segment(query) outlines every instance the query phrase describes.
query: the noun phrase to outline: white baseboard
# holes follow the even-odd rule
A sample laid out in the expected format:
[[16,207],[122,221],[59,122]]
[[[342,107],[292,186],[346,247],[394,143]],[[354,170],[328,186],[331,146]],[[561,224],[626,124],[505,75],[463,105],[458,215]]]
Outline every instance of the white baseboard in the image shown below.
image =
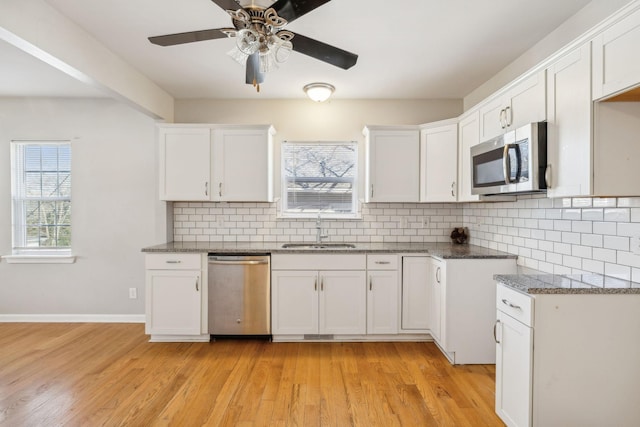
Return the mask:
[[145,323],[145,314],[118,315],[102,314],[0,314],[0,323],[18,323],[22,322],[29,323],[114,323]]

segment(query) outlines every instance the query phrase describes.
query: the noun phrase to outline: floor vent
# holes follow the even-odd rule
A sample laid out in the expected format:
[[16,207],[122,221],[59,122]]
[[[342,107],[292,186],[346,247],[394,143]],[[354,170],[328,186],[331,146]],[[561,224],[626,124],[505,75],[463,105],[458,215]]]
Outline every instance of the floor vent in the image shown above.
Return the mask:
[[304,340],[332,340],[334,339],[334,335],[330,334],[305,334],[304,336]]

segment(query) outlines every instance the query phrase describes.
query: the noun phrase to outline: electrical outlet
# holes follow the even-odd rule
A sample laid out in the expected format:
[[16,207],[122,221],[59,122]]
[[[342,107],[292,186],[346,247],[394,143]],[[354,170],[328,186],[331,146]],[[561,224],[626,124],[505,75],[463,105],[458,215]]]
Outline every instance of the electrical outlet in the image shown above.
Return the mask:
[[224,223],[223,219],[221,215],[218,215],[216,218],[216,228],[224,228]]
[[129,298],[132,299],[137,299],[137,288],[133,287],[134,288],[129,288]]
[[630,242],[630,249],[633,254],[640,255],[640,235],[635,235],[631,237]]
[[422,218],[422,228],[428,228],[430,223],[430,218],[427,216],[423,217]]
[[408,218],[406,217],[401,217],[400,226],[402,228],[408,228]]

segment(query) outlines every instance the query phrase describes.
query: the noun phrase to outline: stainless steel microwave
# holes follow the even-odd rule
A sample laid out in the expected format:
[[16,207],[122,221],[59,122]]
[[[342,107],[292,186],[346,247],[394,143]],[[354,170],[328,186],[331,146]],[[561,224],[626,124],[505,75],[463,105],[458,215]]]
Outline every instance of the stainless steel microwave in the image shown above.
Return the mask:
[[528,124],[470,148],[471,162],[472,194],[485,195],[531,192],[542,192],[546,190],[545,174],[547,162],[547,142],[546,121]]

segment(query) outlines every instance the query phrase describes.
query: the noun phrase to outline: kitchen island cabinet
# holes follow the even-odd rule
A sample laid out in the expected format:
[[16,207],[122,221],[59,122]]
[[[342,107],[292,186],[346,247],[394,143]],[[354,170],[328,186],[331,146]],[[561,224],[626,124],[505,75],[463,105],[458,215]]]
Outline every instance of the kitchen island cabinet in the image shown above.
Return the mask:
[[593,274],[563,276],[545,275],[525,275],[497,276],[495,341],[496,345],[496,412],[508,426],[574,426],[595,427],[606,426],[628,427],[640,425],[640,408],[637,403],[637,393],[640,382],[640,340],[640,284]]

